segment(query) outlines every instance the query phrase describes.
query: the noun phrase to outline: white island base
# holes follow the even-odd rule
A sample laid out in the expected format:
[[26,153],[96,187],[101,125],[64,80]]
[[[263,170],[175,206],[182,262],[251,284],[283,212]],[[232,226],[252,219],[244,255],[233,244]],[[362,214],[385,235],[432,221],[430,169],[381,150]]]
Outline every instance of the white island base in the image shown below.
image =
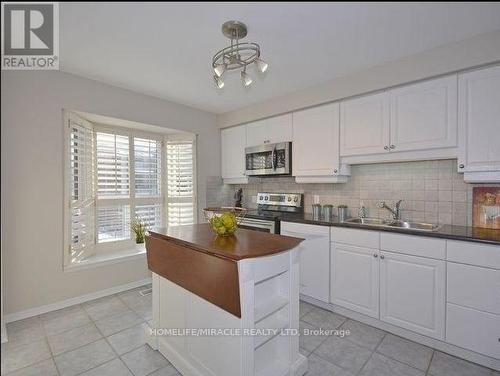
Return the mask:
[[[153,272],[153,331],[149,335],[148,342],[151,347],[158,350],[185,376],[236,376],[267,375],[271,376],[290,375],[303,375],[308,369],[307,358],[299,353],[299,263],[298,250],[296,248],[274,255],[237,261],[241,310],[241,319]],[[264,335],[173,336],[162,335],[168,329],[225,329],[247,330],[275,329]]]

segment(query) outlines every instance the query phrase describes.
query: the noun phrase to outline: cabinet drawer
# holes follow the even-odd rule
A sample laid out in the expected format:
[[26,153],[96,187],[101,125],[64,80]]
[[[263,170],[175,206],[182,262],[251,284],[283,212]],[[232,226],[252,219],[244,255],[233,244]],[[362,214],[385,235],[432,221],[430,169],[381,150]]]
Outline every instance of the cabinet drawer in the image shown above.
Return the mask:
[[[325,236],[329,238],[330,233],[330,229],[328,226],[314,225],[300,223],[288,222],[283,221],[281,224],[281,228],[282,232],[297,234],[295,236],[302,237],[309,235],[318,235]],[[289,236],[293,236],[295,235],[291,235]]]
[[407,254],[417,256],[431,258],[444,260],[446,256],[446,241],[442,239],[427,238],[427,237],[397,234],[385,233],[380,233],[380,239],[381,249],[388,251]]
[[491,245],[460,241],[448,241],[447,248],[447,260],[459,263],[463,263],[473,265],[486,267],[496,269],[500,269],[500,245]]
[[447,306],[447,320],[446,341],[454,345],[480,353],[500,360],[500,316],[448,303]]
[[332,227],[331,230],[331,241],[363,247],[377,249],[379,249],[380,242],[379,238],[379,232],[375,231],[342,228]]
[[447,262],[447,301],[456,304],[500,315],[500,271],[497,270]]

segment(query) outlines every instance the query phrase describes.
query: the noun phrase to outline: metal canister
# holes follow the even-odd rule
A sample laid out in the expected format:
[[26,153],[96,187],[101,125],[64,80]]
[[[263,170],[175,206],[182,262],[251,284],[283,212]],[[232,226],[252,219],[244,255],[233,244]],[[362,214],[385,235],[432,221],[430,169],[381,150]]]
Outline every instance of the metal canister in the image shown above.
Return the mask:
[[323,206],[323,220],[327,221],[331,221],[331,220],[333,217],[333,205],[328,204]]
[[338,220],[341,222],[346,221],[344,220],[348,219],[348,207],[345,205],[340,205],[337,207],[338,213]]
[[313,213],[313,219],[316,220],[320,220],[321,218],[321,214],[322,208],[321,204],[314,204],[312,205]]

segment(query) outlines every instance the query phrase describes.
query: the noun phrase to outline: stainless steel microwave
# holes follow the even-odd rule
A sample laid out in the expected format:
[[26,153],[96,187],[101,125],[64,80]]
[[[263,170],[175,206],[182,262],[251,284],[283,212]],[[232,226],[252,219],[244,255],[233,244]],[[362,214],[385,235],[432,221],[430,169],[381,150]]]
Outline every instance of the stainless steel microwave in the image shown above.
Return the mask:
[[246,175],[249,176],[277,175],[291,175],[291,162],[292,142],[283,142],[285,143],[266,144],[255,147],[248,147],[245,149],[246,165]]

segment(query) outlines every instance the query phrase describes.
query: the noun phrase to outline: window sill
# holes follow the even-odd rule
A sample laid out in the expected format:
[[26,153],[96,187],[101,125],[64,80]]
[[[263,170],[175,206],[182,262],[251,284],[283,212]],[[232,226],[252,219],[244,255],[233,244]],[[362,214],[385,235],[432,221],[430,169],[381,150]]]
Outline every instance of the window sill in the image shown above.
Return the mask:
[[69,265],[64,266],[64,272],[70,272],[77,271],[85,269],[97,267],[119,263],[138,259],[142,259],[146,257],[146,251],[145,244],[139,244],[132,248],[131,248],[113,252],[109,252],[102,254],[97,254],[90,257],[77,263],[73,263]]

